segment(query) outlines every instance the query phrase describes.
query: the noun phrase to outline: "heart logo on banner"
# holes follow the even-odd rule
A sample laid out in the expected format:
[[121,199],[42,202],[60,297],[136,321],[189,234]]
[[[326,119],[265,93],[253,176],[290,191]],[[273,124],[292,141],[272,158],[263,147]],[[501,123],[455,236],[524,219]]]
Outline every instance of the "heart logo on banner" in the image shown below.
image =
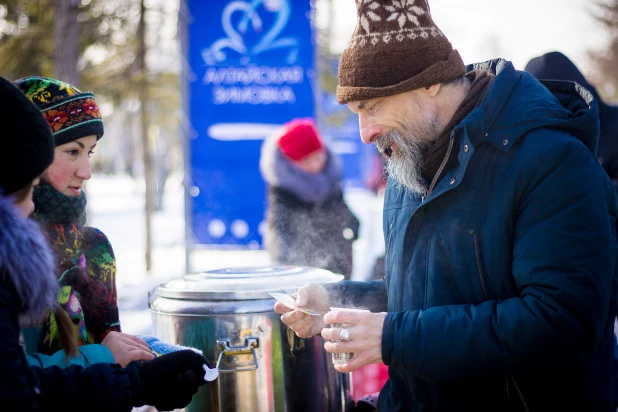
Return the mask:
[[[202,51],[202,56],[207,65],[221,64],[228,60],[228,54],[223,50],[228,49],[239,54],[240,63],[244,65],[250,63],[251,58],[265,52],[280,49],[290,49],[286,59],[286,64],[294,64],[297,58],[299,45],[298,39],[291,37],[277,38],[287,25],[291,11],[289,0],[254,0],[250,3],[243,1],[232,1],[225,8],[222,14],[222,27],[227,37],[222,38],[216,41],[208,48]],[[258,13],[258,8],[263,5],[267,12],[276,13],[273,24],[252,46],[248,46],[245,42],[244,36],[247,32],[250,22],[254,32],[261,32],[263,28],[263,21]],[[239,12],[242,13],[238,26],[234,28],[233,19]]]

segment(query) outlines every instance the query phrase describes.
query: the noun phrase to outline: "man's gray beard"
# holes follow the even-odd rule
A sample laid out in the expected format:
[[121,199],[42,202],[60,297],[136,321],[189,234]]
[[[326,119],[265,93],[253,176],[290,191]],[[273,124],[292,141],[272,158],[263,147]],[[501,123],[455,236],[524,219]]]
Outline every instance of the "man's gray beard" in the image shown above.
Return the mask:
[[384,147],[389,147],[393,142],[398,146],[397,150],[393,152],[387,163],[386,170],[389,176],[393,178],[397,187],[405,188],[418,195],[425,195],[425,190],[420,182],[421,178],[421,168],[423,156],[423,148],[417,143],[403,137],[398,131],[392,130],[383,137],[385,143]]

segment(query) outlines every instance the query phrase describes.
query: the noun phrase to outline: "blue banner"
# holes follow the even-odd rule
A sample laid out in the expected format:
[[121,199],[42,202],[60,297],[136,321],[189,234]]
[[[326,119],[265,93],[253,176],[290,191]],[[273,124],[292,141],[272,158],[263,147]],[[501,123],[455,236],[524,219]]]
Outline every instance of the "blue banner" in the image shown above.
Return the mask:
[[313,85],[315,80],[314,41],[311,23],[311,0],[305,0],[189,0],[188,59],[194,78],[189,88],[190,121],[195,132],[190,144],[190,166],[193,186],[190,191],[192,203],[192,231],[197,244],[259,247],[263,241],[261,236],[266,205],[266,188],[259,172],[259,155],[263,139],[275,131],[284,123],[298,117],[315,117],[315,109]]

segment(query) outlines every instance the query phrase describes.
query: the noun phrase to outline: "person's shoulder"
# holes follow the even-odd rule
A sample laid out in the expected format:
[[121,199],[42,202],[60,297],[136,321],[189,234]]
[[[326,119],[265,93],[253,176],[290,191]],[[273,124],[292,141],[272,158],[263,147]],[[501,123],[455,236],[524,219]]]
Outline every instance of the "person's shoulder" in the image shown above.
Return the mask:
[[587,147],[583,141],[573,134],[566,131],[555,128],[547,127],[543,127],[528,132],[520,139],[521,143],[521,149],[533,158],[550,158],[565,152],[572,152],[594,160],[594,153]]
[[87,226],[82,226],[80,229],[85,238],[86,236],[95,238],[100,239],[100,240],[105,242],[109,242],[109,240],[105,233],[99,229],[95,227]]
[[533,180],[540,176],[555,175],[555,178],[564,179],[568,181],[575,181],[579,179],[585,179],[589,182],[595,182],[606,191],[613,193],[614,190],[609,179],[596,158],[594,154],[586,144],[572,134],[562,130],[547,128],[540,128],[529,133],[522,141],[519,159],[522,171]]

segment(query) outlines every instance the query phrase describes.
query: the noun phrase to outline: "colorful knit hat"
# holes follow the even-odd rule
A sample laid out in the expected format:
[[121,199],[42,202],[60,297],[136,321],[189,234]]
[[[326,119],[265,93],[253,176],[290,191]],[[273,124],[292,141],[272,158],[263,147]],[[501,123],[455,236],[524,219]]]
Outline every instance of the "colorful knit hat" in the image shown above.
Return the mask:
[[284,125],[278,140],[278,145],[283,153],[289,158],[294,161],[299,161],[311,154],[320,150],[324,147],[321,140],[314,122],[311,118],[304,119],[296,119]]
[[342,104],[357,100],[365,100],[397,94],[444,82],[466,74],[466,68],[458,52],[453,49],[449,41],[434,23],[431,17],[427,0],[356,0],[358,19],[354,33],[342,55],[339,64],[339,83],[337,89],[337,100]]
[[0,152],[0,193],[5,194],[10,194],[25,187],[44,172],[53,161],[54,151],[53,139],[47,123],[37,108],[9,81],[0,76],[0,122],[4,138]]
[[51,128],[57,146],[67,143],[85,136],[94,135],[99,139],[103,136],[104,132],[102,117],[93,95],[91,92],[83,92],[68,84],[55,79],[38,77],[28,77],[13,82],[41,111]]

